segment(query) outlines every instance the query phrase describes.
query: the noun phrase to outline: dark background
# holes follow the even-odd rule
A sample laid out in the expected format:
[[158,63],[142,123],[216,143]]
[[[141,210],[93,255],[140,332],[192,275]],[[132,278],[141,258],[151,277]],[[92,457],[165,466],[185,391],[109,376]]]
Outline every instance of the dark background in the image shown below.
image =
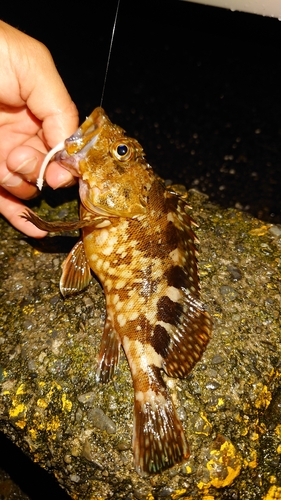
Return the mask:
[[[121,0],[120,8],[104,97],[103,106],[111,118],[139,140],[146,151],[148,160],[162,177],[206,192],[211,200],[225,207],[238,207],[266,221],[281,223],[281,170],[280,166],[281,148],[280,92],[281,88],[280,54],[281,42],[281,23],[277,20],[179,1],[151,0]],[[45,43],[51,51],[58,69],[79,109],[81,121],[100,103],[107,58],[117,1],[101,0],[76,3],[73,9],[68,2],[58,13],[45,2],[2,2],[0,11],[2,19]],[[22,460],[6,440],[1,437],[1,467],[7,469],[32,499],[56,498],[67,498],[52,491],[53,486],[40,477],[40,490],[36,490],[33,476],[38,477],[38,469],[33,470],[28,460]]]
[[[281,224],[280,198],[281,178],[280,160],[281,144],[280,96],[281,86],[280,56],[281,40],[281,24],[278,20],[180,1],[150,0],[137,1],[121,0],[120,7],[106,85],[103,106],[111,118],[139,140],[145,149],[148,160],[161,176],[208,193],[211,200],[226,207],[233,206],[247,211],[259,218]],[[15,7],[13,3],[1,7],[3,19],[43,42],[48,46],[68,89],[79,109],[81,122],[100,102],[109,46],[117,1],[77,2],[74,9],[68,4],[58,14],[47,4],[24,1]]]

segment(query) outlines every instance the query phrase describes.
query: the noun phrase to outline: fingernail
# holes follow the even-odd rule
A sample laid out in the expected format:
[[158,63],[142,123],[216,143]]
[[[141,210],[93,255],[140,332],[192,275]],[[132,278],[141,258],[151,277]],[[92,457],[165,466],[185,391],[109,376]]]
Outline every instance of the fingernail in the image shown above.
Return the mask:
[[20,185],[23,181],[23,180],[21,177],[11,173],[8,173],[1,182],[2,186],[11,187],[16,187]]
[[24,175],[33,173],[38,163],[38,158],[34,157],[23,162],[15,171],[16,172]]

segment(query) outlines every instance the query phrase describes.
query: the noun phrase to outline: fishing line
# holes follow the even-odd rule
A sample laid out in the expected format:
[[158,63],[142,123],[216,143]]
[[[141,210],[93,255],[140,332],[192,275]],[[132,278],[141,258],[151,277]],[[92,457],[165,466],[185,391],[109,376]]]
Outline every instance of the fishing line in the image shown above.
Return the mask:
[[111,39],[110,43],[108,56],[107,61],[103,86],[101,96],[100,105],[102,108],[102,106],[107,78],[110,60],[112,49],[113,41],[115,33],[115,29],[116,27],[118,14],[119,10],[120,0],[118,0],[116,10],[115,17],[112,30]]
[[[48,165],[53,158],[54,154],[64,149],[64,141],[63,141],[49,151],[43,161],[40,168],[39,175],[36,182],[37,187],[41,191],[43,187],[44,181],[44,177],[45,171]],[[112,31],[110,44],[105,73],[102,91],[101,95],[100,106],[102,106],[107,78],[112,48],[117,20],[119,10],[120,0],[118,0],[115,15]]]

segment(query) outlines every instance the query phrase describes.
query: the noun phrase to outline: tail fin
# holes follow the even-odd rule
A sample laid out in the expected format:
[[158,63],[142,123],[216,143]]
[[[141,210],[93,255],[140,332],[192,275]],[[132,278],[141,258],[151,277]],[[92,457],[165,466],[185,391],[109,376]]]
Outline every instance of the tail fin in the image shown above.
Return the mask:
[[141,391],[135,391],[133,447],[135,465],[137,472],[141,475],[152,474],[156,474],[175,465],[183,462],[190,456],[189,449],[182,426],[167,390],[162,382],[163,386],[161,388],[157,387],[157,392],[151,389],[145,393]]

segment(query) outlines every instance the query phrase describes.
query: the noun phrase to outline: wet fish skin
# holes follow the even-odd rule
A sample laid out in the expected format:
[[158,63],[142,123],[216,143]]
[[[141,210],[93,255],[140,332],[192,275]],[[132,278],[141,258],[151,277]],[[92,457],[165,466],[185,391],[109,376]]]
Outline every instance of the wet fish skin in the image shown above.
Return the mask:
[[[106,319],[98,361],[97,378],[98,382],[108,382],[112,377],[118,364],[120,347],[124,349],[131,371],[134,388],[134,416],[133,449],[136,470],[142,475],[158,473],[186,460],[190,453],[183,429],[162,376],[162,369],[171,377],[185,378],[201,357],[211,336],[212,324],[211,318],[200,300],[197,261],[196,238],[186,202],[174,193],[168,190],[146,161],[142,147],[135,139],[128,138],[120,127],[112,124],[102,108],[96,108],[74,135],[65,141],[65,149],[56,155],[56,160],[78,176],[81,203],[80,220],[82,228],[82,240],[77,243],[65,261],[60,285],[63,295],[83,289],[91,280],[91,269],[99,279],[104,289],[106,300]],[[36,224],[36,217],[26,216]]]

